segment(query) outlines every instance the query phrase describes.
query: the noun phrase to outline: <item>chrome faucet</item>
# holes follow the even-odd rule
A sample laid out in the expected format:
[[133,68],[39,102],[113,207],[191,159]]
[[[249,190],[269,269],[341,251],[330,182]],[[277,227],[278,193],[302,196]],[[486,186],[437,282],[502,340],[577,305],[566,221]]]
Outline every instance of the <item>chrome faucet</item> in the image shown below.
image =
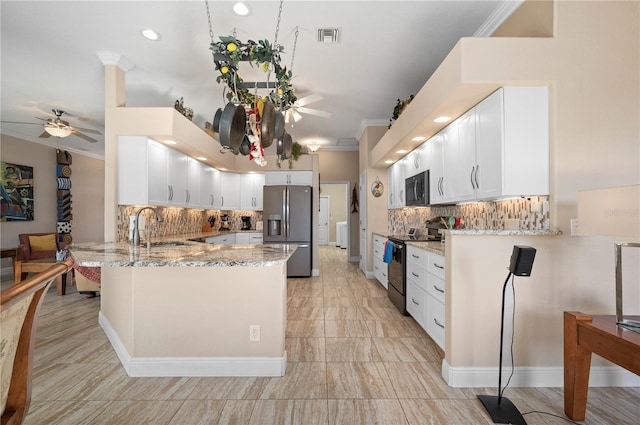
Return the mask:
[[156,223],[164,221],[163,220],[156,208],[152,207],[143,207],[136,212],[134,222],[135,222],[134,227],[132,243],[133,246],[140,246],[139,221],[139,217],[141,212],[147,209],[153,210],[156,215]]

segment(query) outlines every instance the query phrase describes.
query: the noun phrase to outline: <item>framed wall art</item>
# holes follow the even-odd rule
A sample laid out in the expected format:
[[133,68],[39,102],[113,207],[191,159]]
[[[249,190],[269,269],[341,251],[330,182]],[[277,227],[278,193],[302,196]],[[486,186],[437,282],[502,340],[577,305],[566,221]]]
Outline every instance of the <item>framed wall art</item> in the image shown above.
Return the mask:
[[1,192],[0,205],[0,221],[6,222],[11,221],[34,221],[34,190],[33,167],[2,162],[0,162],[0,188]]

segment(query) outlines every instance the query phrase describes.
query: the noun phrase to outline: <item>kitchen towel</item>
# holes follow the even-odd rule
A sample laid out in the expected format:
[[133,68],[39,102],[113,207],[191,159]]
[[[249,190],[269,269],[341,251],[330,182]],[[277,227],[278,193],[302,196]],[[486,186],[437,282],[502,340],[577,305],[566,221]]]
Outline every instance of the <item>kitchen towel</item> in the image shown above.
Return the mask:
[[385,263],[390,264],[391,263],[394,249],[394,243],[388,240],[385,243],[385,247],[384,251],[383,260]]

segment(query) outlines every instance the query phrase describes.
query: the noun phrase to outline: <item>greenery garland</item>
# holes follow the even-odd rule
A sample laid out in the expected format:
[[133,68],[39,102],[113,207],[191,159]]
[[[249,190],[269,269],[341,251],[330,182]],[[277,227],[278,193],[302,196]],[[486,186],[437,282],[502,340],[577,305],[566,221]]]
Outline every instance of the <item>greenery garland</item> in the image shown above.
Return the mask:
[[210,49],[216,54],[224,55],[229,60],[214,60],[216,70],[221,74],[215,79],[219,83],[223,81],[230,89],[226,96],[229,101],[237,97],[242,104],[251,105],[255,104],[254,95],[246,88],[240,87],[244,81],[239,74],[238,68],[241,61],[249,61],[251,66],[258,65],[264,72],[273,71],[277,82],[276,90],[270,92],[267,98],[282,111],[290,108],[297,99],[291,86],[292,72],[280,65],[281,61],[280,55],[283,51],[283,47],[279,45],[274,46],[267,40],[260,40],[256,42],[250,40],[246,43],[241,42],[233,36],[220,36],[220,42],[211,43]]

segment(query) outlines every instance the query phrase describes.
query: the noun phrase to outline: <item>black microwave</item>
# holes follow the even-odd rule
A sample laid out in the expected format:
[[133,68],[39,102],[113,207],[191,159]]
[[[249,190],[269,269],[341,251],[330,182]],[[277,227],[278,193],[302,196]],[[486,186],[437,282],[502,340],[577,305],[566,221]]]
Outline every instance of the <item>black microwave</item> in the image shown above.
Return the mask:
[[430,201],[429,192],[429,170],[425,171],[405,179],[405,202],[406,206],[428,206]]

